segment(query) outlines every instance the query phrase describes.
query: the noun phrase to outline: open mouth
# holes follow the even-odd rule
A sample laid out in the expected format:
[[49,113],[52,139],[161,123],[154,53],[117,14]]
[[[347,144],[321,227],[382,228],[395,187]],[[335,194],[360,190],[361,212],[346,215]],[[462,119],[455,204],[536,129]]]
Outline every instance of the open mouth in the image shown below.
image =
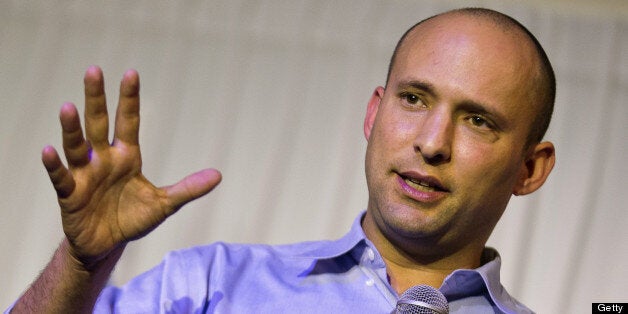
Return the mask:
[[421,177],[412,175],[404,174],[400,174],[401,177],[408,186],[419,191],[432,192],[443,192],[447,191],[436,179],[429,177]]

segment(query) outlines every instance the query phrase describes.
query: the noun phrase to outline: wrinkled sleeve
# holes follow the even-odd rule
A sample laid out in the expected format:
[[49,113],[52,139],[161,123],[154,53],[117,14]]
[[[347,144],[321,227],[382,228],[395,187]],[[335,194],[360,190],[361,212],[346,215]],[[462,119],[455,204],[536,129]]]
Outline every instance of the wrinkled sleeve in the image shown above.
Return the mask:
[[128,283],[122,287],[108,286],[103,290],[98,298],[94,308],[94,313],[125,313],[129,312],[144,313],[160,313],[160,300],[166,260],[162,263],[150,270],[134,278]]
[[122,287],[107,286],[101,293],[94,308],[94,313],[167,313],[194,312],[207,306],[208,268],[208,256],[202,250],[187,250],[170,252],[158,266],[136,277]]

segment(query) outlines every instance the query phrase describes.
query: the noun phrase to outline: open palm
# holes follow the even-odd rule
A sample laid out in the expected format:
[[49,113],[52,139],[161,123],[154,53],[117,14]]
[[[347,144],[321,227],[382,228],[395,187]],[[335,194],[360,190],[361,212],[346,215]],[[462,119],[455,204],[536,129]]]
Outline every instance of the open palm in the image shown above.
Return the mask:
[[141,172],[141,156],[138,139],[139,125],[139,76],[133,69],[126,72],[120,85],[120,94],[116,117],[113,142],[109,142],[108,135],[109,118],[107,112],[102,71],[97,67],[90,67],[85,74],[85,137],[83,133],[77,109],[73,104],[65,103],[60,114],[63,138],[63,147],[67,162],[66,168],[55,149],[49,146],[42,151],[42,159],[57,193],[60,206],[64,231],[76,258],[83,263],[90,264],[99,261],[115,250],[124,246],[127,242],[141,237],[152,230],[186,203],[211,191],[221,180],[220,172],[212,169],[203,170],[188,176],[174,185],[158,188],[146,179]]

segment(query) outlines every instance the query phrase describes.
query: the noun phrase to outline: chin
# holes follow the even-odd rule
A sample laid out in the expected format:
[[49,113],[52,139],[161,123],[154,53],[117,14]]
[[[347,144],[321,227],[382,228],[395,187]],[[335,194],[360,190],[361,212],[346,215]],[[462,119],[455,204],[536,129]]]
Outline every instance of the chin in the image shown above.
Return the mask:
[[403,206],[393,208],[389,208],[382,214],[382,219],[386,229],[393,233],[398,237],[410,239],[418,239],[441,238],[447,225],[442,219],[442,215],[432,210],[426,210]]

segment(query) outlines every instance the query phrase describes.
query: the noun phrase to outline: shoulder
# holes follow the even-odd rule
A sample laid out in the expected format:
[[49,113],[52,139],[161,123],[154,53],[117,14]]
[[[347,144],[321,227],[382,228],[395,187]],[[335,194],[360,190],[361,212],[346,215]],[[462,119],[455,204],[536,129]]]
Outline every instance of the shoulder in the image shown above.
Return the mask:
[[290,244],[273,245],[265,244],[254,244],[234,243],[216,242],[211,244],[192,247],[170,252],[164,257],[164,263],[175,263],[184,265],[197,264],[207,265],[222,260],[227,260],[231,263],[244,262],[248,263],[252,261],[275,260],[292,260],[317,258],[322,254],[333,244],[333,241],[309,241]]

